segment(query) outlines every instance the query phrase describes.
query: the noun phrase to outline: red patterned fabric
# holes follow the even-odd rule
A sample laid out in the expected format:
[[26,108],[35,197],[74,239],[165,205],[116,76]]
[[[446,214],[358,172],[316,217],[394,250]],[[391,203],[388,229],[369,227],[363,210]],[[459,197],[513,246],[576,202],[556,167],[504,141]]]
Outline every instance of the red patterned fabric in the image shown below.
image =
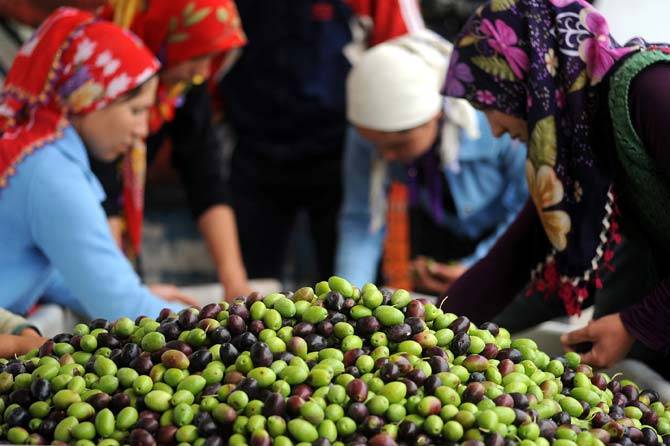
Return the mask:
[[[101,16],[127,27],[140,37],[159,59],[165,69],[193,59],[214,54],[212,73],[218,72],[228,52],[244,45],[246,40],[235,3],[231,0],[150,0],[142,2],[135,0],[113,0],[101,12]],[[130,244],[125,250],[131,256],[140,253],[143,219],[144,193],[146,166],[146,149],[143,145],[133,148],[125,158],[122,166],[123,180],[123,200],[125,227]],[[176,108],[185,90],[186,85],[177,85],[169,89],[164,85],[159,85],[157,101],[150,114],[150,132],[157,132],[164,123],[174,119]]]
[[9,176],[14,173],[17,165],[26,155],[59,137],[63,128],[68,125],[68,116],[83,115],[102,108],[129,91],[145,82],[159,70],[159,63],[138,38],[108,22],[98,21],[92,14],[71,8],[61,8],[52,14],[19,51],[5,81],[0,102],[0,187],[6,186]]

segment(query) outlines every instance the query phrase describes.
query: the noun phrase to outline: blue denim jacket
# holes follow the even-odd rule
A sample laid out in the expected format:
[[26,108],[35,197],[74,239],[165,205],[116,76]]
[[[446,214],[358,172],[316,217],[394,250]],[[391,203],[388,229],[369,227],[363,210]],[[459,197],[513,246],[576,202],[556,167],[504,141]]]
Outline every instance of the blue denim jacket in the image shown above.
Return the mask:
[[22,315],[40,299],[68,307],[86,317],[114,319],[124,316],[135,317],[140,315],[157,316],[162,308],[169,307],[178,312],[183,306],[160,301],[141,284],[139,278],[112,238],[100,201],[105,198],[101,185],[91,171],[85,147],[74,129],[70,127],[65,130],[61,138],[27,156],[17,167],[16,174],[10,177],[7,186],[0,190],[0,299],[1,307]]
[[[459,261],[468,267],[484,256],[521,209],[527,198],[525,171],[526,150],[524,146],[506,136],[498,139],[493,136],[483,114],[478,112],[478,118],[481,136],[477,139],[471,139],[462,133],[459,160],[460,170],[455,172],[445,167],[443,171],[454,200],[456,214],[447,214],[441,225],[453,232],[475,240],[493,227],[497,227],[493,234],[482,241],[471,255]],[[378,265],[382,252],[385,228],[375,231],[371,230],[370,189],[370,174],[373,161],[378,155],[373,145],[365,140],[353,129],[349,129],[346,141],[343,172],[344,198],[339,225],[339,239],[336,260],[336,274],[346,278],[359,287],[367,282],[374,282]],[[406,182],[405,167],[397,163],[391,163],[386,185],[390,185],[391,179]]]

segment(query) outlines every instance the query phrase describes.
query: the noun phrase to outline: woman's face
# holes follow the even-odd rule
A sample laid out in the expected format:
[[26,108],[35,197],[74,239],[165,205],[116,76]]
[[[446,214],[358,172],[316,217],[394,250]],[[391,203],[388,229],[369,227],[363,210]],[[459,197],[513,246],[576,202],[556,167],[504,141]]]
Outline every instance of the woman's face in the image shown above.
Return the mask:
[[81,117],[74,117],[70,120],[91,153],[98,159],[104,161],[113,161],[126,152],[135,144],[148,136],[148,127],[149,111],[155,100],[158,79],[154,77],[141,86],[139,92],[130,98],[123,96],[104,108],[90,113]]
[[192,83],[199,84],[208,79],[211,75],[211,66],[214,55],[207,55],[186,61],[167,69],[163,70],[160,74],[161,81],[169,87],[181,83]]
[[505,133],[509,134],[511,138],[519,140],[525,143],[528,143],[528,128],[527,121],[512,115],[504,113],[500,111],[492,109],[489,109],[484,111],[492,132],[495,137],[502,137]]
[[439,113],[427,123],[408,130],[393,132],[389,132],[357,127],[359,134],[373,144],[383,158],[389,161],[399,161],[406,164],[410,163],[428,151],[433,145],[437,137],[439,124],[441,113]]

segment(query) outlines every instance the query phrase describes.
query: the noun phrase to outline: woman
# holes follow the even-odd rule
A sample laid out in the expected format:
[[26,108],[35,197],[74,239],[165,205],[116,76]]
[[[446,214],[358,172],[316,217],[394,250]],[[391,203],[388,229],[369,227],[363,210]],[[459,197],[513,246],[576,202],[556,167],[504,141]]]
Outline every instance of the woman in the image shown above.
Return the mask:
[[[528,195],[523,177],[525,149],[507,138],[496,141],[488,130],[483,114],[477,112],[463,100],[446,99],[440,94],[453,45],[434,33],[423,30],[380,44],[367,51],[353,67],[347,80],[347,116],[356,129],[350,132],[345,151],[345,170],[344,202],[341,217],[336,273],[359,285],[375,281],[385,233],[386,205],[390,179],[394,178],[408,185],[410,190],[410,213],[411,253],[414,258],[413,266],[417,275],[415,286],[417,290],[439,295],[473,263],[483,256],[520,210]],[[430,264],[423,256],[435,259],[438,263]]]
[[151,0],[143,2],[130,0],[113,2],[101,12],[102,16],[132,31],[141,38],[162,64],[156,105],[151,109],[150,134],[145,145],[137,145],[127,157],[121,167],[117,161],[103,163],[92,161],[93,170],[101,181],[107,195],[104,205],[116,238],[120,241],[124,232],[124,249],[132,257],[140,253],[146,161],[152,162],[168,138],[171,142],[172,162],[182,180],[192,214],[213,258],[219,279],[229,297],[248,293],[249,287],[239,248],[235,218],[229,203],[229,196],[224,173],[222,147],[214,130],[212,106],[206,81],[211,78],[218,79],[234,61],[239,49],[247,42],[233,0],[175,0],[167,1]]
[[128,151],[132,144],[146,137],[148,130],[148,112],[154,101],[159,63],[136,37],[108,22],[98,20],[91,14],[70,8],[62,8],[52,14],[18,53],[3,87],[0,108],[0,236],[3,248],[0,252],[1,307],[22,315],[41,298],[66,306],[86,317],[118,318],[122,316],[155,315],[164,307],[178,311],[183,305],[160,300],[143,286],[112,238],[100,202],[105,196],[89,166],[87,151],[101,159],[112,159]]
[[[472,316],[478,321],[495,316],[528,281],[529,270],[533,270],[528,299],[561,299],[568,314],[576,314],[598,289],[620,300],[618,308],[608,308],[611,313],[591,322],[586,328],[562,337],[566,349],[584,342],[592,343],[582,360],[597,366],[609,366],[626,355],[635,341],[661,353],[670,346],[668,272],[664,259],[670,247],[667,204],[670,200],[667,176],[670,171],[666,147],[668,127],[664,121],[670,108],[670,70],[667,49],[647,45],[640,41],[622,48],[610,37],[606,20],[584,0],[515,0],[491,2],[473,17],[458,40],[458,55],[452,57],[448,86],[461,85],[460,91],[452,90],[452,95],[465,98],[484,111],[495,134],[511,133],[529,141],[526,173],[532,200],[488,255],[450,288],[444,308]],[[640,256],[628,256],[628,264],[645,264],[644,276],[633,273],[624,262],[628,247],[621,245],[623,239]],[[656,365],[667,375],[667,358],[656,352]],[[623,289],[609,287],[610,278],[627,278]],[[468,80],[453,74],[467,73]]]

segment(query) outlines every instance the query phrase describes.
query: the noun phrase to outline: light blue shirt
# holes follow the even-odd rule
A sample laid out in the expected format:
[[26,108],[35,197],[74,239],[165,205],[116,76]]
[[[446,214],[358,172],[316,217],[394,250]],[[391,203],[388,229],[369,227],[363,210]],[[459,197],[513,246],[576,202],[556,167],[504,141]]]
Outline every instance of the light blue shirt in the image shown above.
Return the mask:
[[40,299],[66,306],[83,315],[92,318],[116,319],[125,316],[133,318],[142,315],[156,317],[162,308],[168,307],[176,311],[183,309],[181,305],[168,303],[157,298],[144,287],[131,265],[118,248],[110,232],[105,215],[100,203],[105,198],[102,186],[91,171],[85,147],[75,130],[70,127],[65,130],[61,138],[29,154],[16,168],[16,173],[9,178],[7,187],[0,189],[0,288],[0,302],[4,308],[22,315]]
[[[447,213],[441,225],[456,234],[475,240],[495,227],[493,234],[481,241],[471,255],[459,261],[468,267],[485,255],[522,208],[528,196],[525,175],[526,148],[507,137],[496,139],[492,134],[483,113],[477,112],[481,135],[479,139],[471,139],[462,131],[458,161],[460,169],[456,172],[444,167],[443,172],[454,201],[456,213]],[[354,129],[350,128],[346,139],[343,171],[344,199],[339,224],[339,239],[336,257],[336,274],[359,286],[375,281],[385,235],[385,226],[374,233],[371,229],[370,188],[370,175],[374,159],[379,156],[372,144],[362,138]],[[387,189],[392,179],[406,182],[406,168],[398,163],[391,163],[386,183]]]

